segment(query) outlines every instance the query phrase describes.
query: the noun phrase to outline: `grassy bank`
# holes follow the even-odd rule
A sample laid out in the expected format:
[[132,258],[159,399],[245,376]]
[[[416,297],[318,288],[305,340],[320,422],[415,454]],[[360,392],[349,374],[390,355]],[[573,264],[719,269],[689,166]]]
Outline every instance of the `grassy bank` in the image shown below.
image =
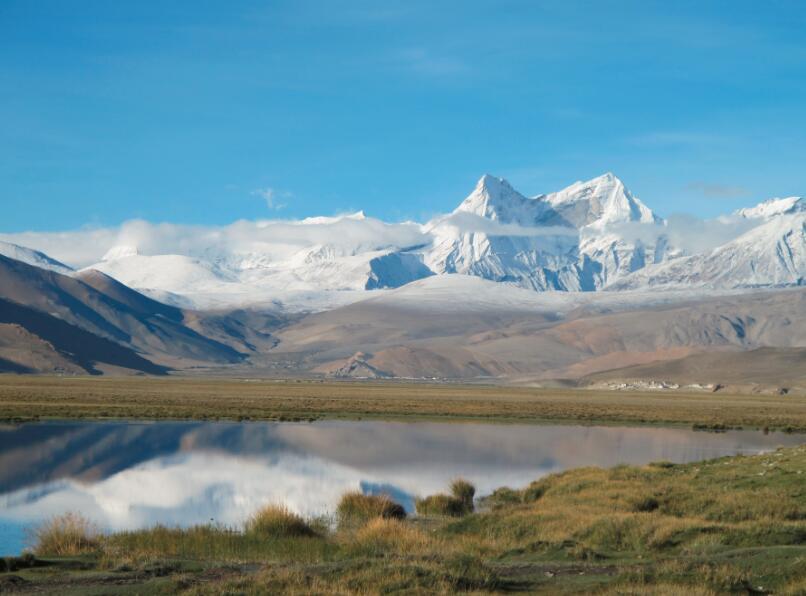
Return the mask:
[[214,419],[237,420],[311,420],[325,418],[376,418],[514,421],[572,421],[586,423],[681,424],[707,428],[735,427],[806,430],[806,397],[789,395],[734,395],[722,393],[632,392],[422,384],[352,382],[199,380],[191,379],[52,377],[0,376],[0,421],[18,421],[44,419]]
[[[368,503],[348,494],[336,526],[299,518],[278,506],[258,514],[241,530],[201,527],[184,530],[162,528],[100,536],[88,525],[78,536],[57,526],[56,537],[40,534],[37,558],[16,562],[17,570],[0,574],[0,588],[11,586],[20,591],[128,593],[245,594],[279,593],[313,594],[473,592],[484,593],[523,590],[547,593],[664,594],[776,593],[803,594],[806,588],[806,445],[757,456],[740,456],[684,465],[659,462],[642,467],[582,468],[542,478],[522,490],[500,489],[475,504],[479,511],[432,508],[427,515],[399,519],[387,502]],[[446,496],[466,503],[471,487],[456,482]],[[71,551],[59,550],[61,544],[73,545]]]

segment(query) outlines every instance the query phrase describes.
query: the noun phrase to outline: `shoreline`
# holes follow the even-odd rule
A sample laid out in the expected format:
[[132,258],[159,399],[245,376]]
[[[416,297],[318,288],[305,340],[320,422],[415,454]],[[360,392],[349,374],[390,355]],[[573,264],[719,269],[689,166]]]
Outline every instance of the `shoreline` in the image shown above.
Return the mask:
[[450,491],[419,500],[416,515],[388,515],[354,505],[352,518],[344,519],[348,494],[342,496],[335,524],[325,525],[320,518],[303,518],[282,505],[272,504],[248,518],[242,529],[205,524],[180,528],[161,526],[101,533],[82,514],[69,513],[51,520],[38,531],[32,554],[5,558],[0,584],[20,592],[53,592],[91,588],[119,594],[113,587],[149,594],[180,592],[191,594],[244,593],[362,593],[384,591],[501,593],[511,591],[550,593],[646,593],[656,586],[660,593],[710,594],[736,592],[799,594],[806,583],[803,567],[804,500],[800,480],[806,461],[806,445],[754,455],[726,456],[685,464],[660,461],[643,465],[622,465],[607,469],[584,467],[542,477],[519,489],[503,487],[476,501],[482,508],[457,511],[435,507],[458,497],[453,482]]

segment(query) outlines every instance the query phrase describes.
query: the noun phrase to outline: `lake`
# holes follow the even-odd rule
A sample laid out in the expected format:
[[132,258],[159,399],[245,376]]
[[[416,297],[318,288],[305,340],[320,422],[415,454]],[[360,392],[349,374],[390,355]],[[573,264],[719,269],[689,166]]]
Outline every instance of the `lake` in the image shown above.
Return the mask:
[[803,443],[804,436],[741,430],[718,433],[699,432],[686,428],[363,421],[322,421],[310,423],[102,422],[37,423],[0,426],[0,554],[18,554],[24,546],[26,529],[55,514],[78,510],[108,530],[139,528],[156,524],[185,525],[210,522],[236,526],[264,503],[284,503],[305,516],[331,513],[342,492],[358,489],[368,493],[387,492],[412,511],[415,497],[445,490],[450,480],[461,475],[476,484],[480,496],[500,486],[522,487],[544,474],[582,466],[608,466],[666,460],[682,463],[735,454],[750,454]]

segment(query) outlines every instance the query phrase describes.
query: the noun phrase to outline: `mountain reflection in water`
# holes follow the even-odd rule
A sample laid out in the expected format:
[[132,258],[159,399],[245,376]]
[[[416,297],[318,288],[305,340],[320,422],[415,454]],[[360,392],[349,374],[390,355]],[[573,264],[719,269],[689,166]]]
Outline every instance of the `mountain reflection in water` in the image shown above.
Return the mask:
[[748,431],[705,433],[682,428],[434,423],[426,422],[328,421],[311,423],[38,423],[0,427],[0,528],[0,555],[20,551],[22,527],[69,510],[80,511],[107,529],[137,528],[155,524],[182,525],[212,522],[239,525],[254,509],[268,502],[282,502],[303,515],[330,513],[342,492],[358,489],[368,493],[388,491],[411,509],[414,497],[444,490],[451,479],[462,475],[476,484],[480,495],[502,486],[520,487],[547,473],[580,466],[607,466],[663,460],[686,462],[739,453],[753,453],[802,442],[802,436]]

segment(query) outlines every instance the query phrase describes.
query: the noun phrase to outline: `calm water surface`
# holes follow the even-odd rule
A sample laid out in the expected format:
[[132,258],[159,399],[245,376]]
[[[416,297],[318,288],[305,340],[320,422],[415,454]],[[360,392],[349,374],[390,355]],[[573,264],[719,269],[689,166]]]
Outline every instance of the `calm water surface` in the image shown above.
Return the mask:
[[388,492],[411,510],[416,496],[444,490],[450,480],[460,475],[474,482],[482,496],[501,486],[521,487],[544,474],[580,466],[611,466],[622,463],[640,464],[658,460],[686,462],[739,453],[755,453],[805,441],[804,435],[734,431],[719,434],[696,432],[685,428],[415,423],[368,421],[327,421],[311,423],[38,423],[0,427],[0,554],[17,554],[25,544],[25,529],[50,516],[70,510],[81,512],[109,530],[151,526],[155,524],[182,525],[211,522],[237,525],[255,509],[266,502],[282,502],[305,515],[329,513],[343,491],[359,489],[367,493]]

